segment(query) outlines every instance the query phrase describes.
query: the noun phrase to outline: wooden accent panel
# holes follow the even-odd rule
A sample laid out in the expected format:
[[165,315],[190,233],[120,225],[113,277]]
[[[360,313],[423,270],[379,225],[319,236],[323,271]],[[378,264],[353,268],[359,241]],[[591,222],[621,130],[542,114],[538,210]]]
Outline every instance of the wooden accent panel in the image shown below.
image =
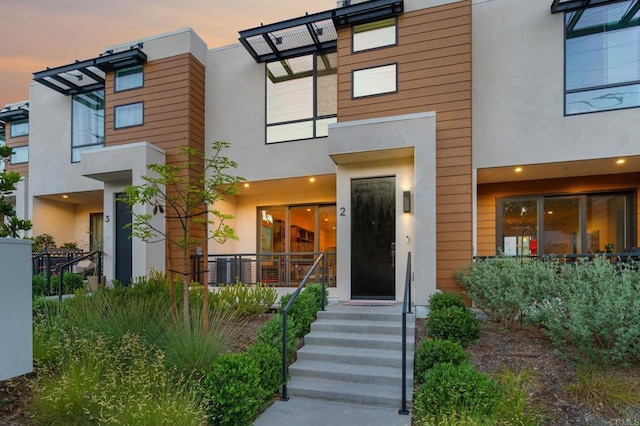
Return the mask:
[[[624,190],[640,190],[640,172],[631,174],[603,175],[584,177],[512,182],[479,185],[477,197],[477,235],[478,255],[494,255],[496,251],[496,233],[497,221],[496,211],[498,198],[514,196],[534,196],[551,194],[558,195],[583,194],[589,192]],[[640,243],[640,215],[636,214],[636,238]],[[640,213],[640,197],[636,197],[636,211]]]
[[[10,133],[8,128],[5,137],[5,145],[12,147],[20,147],[29,145],[29,139],[28,135],[15,137],[11,138],[9,135]],[[10,164],[7,160],[5,163],[5,169],[8,171],[13,171],[18,173],[24,177],[28,177],[29,173],[29,163]]]
[[[114,93],[114,72],[107,75],[105,86],[106,95],[105,108],[105,146],[114,146],[145,141],[153,144],[166,151],[166,164],[179,165],[196,160],[186,158],[178,151],[183,145],[205,152],[204,128],[205,106],[205,67],[189,53],[183,54],[150,62],[144,65],[144,85],[140,88]],[[144,119],[143,125],[119,129],[114,129],[114,106],[144,102]],[[167,245],[167,269],[182,270],[183,254]],[[182,228],[176,219],[167,219],[166,226],[167,234],[174,240],[181,239]],[[182,176],[193,182],[202,170],[202,161],[194,167],[184,167]],[[198,240],[205,240],[206,230],[202,225],[194,225],[190,232],[190,236]],[[206,242],[202,247],[206,260],[207,248]]]
[[[453,271],[469,264],[472,258],[472,151],[471,130],[472,126],[471,25],[471,0],[468,0],[403,14],[398,19],[398,45],[359,53],[351,53],[351,28],[341,29],[338,34],[339,58],[338,81],[338,122],[432,111],[436,111],[436,194],[437,288],[448,291],[459,291],[460,287],[453,276]],[[352,70],[398,62],[398,93],[356,99],[352,99]]]

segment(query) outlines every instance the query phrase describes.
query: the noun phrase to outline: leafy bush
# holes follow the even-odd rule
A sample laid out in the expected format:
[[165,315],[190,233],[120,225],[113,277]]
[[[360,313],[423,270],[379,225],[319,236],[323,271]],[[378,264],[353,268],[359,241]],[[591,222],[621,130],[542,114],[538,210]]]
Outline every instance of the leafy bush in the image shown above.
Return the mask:
[[558,284],[556,278],[557,263],[553,262],[544,262],[528,259],[521,259],[505,256],[498,256],[491,259],[475,262],[467,268],[456,272],[456,278],[465,289],[466,293],[476,306],[480,308],[493,320],[501,323],[508,327],[512,326],[515,321],[521,318],[533,306],[550,297],[554,297],[561,288]]
[[[281,314],[277,314],[268,320],[259,330],[257,336],[257,341],[263,343],[276,349],[281,359],[282,356],[282,350],[283,318]],[[297,343],[296,328],[294,323],[289,319],[287,330],[287,358],[290,363],[294,358],[296,353]]]
[[[297,337],[302,337],[310,331],[310,324],[315,320],[317,313],[321,308],[322,298],[322,286],[319,284],[309,284],[306,288],[301,291],[294,302],[289,308],[288,317],[292,323]],[[281,297],[281,306],[283,310],[293,295],[289,294]]]
[[597,258],[590,261],[564,267],[558,274],[558,278],[565,290],[559,297],[549,297],[532,310],[530,320],[536,324],[541,325],[561,353],[567,357],[579,361],[612,364],[626,364],[640,361],[640,273],[635,265],[621,267],[610,263],[606,258]]
[[434,293],[429,299],[429,307],[431,311],[443,309],[453,306],[461,307],[462,308],[466,308],[461,296],[455,293]]
[[478,416],[490,416],[495,413],[503,397],[503,393],[498,382],[486,375],[476,370],[468,362],[457,365],[449,363],[439,363],[424,374],[424,382],[416,392],[414,403],[416,418],[421,419],[452,413],[471,413]]
[[246,352],[247,356],[253,358],[257,364],[261,372],[260,377],[260,385],[267,395],[272,395],[277,392],[282,384],[282,357],[280,352],[274,347],[263,342],[255,342]]
[[428,334],[435,339],[448,340],[459,343],[462,347],[467,347],[474,343],[479,337],[481,329],[480,323],[473,313],[468,309],[455,306],[430,312],[425,322]]
[[83,276],[80,274],[65,272],[63,275],[63,294],[73,294],[77,290],[84,288],[84,283]]
[[33,297],[40,296],[45,296],[47,293],[47,282],[46,278],[44,274],[43,273],[32,275],[32,293]]
[[204,380],[203,390],[210,404],[207,411],[210,423],[220,425],[250,425],[256,416],[259,408],[263,405],[267,395],[261,385],[260,377],[261,373],[259,366],[255,359],[243,353],[222,355],[216,364]]
[[469,361],[469,354],[465,352],[461,345],[458,343],[447,340],[437,340],[422,339],[415,353],[415,366],[414,370],[416,381],[420,384],[423,380],[424,374],[433,367],[436,363],[451,363],[457,365]]
[[209,300],[213,308],[219,310],[231,310],[242,316],[249,316],[261,314],[269,310],[273,305],[277,298],[277,294],[274,288],[261,284],[249,285],[238,282],[233,285],[223,286],[219,286],[216,291],[209,296]]

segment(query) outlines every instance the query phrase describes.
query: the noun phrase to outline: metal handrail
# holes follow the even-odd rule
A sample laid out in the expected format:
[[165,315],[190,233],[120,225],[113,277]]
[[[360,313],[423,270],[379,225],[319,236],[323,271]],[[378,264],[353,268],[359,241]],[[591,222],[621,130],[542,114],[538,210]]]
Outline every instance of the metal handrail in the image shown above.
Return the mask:
[[[324,253],[321,253],[307,273],[292,295],[292,296],[286,305],[282,310],[283,323],[282,334],[282,393],[281,400],[288,401],[287,390],[288,363],[287,348],[288,339],[287,338],[287,321],[289,308],[291,307],[299,293],[306,284],[313,271],[317,268],[322,260],[324,269],[325,265],[324,258]],[[322,287],[321,310],[325,311],[325,282],[326,278],[324,273],[322,276],[321,283]]]
[[63,270],[76,263],[80,261],[88,258],[98,254],[96,267],[97,274],[102,274],[102,253],[99,251],[92,251],[80,257],[75,258],[63,264],[57,264],[55,269],[58,274],[58,291],[59,301],[62,302],[63,297],[62,293],[63,281]]
[[407,351],[406,347],[407,343],[407,314],[413,313],[411,311],[411,252],[408,252],[407,266],[406,273],[404,295],[403,300],[402,323],[402,405],[399,414],[406,415],[410,414],[407,408],[406,382],[407,376]]

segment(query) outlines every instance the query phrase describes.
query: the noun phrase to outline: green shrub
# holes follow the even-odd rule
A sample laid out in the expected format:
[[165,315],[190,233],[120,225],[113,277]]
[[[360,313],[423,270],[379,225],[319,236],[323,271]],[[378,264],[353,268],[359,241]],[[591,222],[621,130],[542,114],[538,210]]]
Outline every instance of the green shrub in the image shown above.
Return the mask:
[[34,297],[41,296],[45,296],[47,293],[47,281],[45,275],[41,273],[32,275],[32,296]]
[[456,272],[456,278],[465,289],[466,293],[476,306],[483,310],[491,319],[510,327],[533,307],[550,297],[555,297],[562,287],[557,284],[557,263],[552,261],[544,262],[533,259],[521,259],[505,256],[498,256],[491,259],[475,262],[467,268]]
[[264,403],[267,396],[261,385],[260,378],[261,372],[258,364],[255,359],[243,353],[235,353],[221,356],[215,366],[204,378],[203,390],[209,402],[209,406],[207,412],[210,423],[220,425],[249,425],[256,417],[259,409]]
[[429,299],[429,307],[431,311],[443,309],[453,306],[461,307],[462,308],[466,308],[461,296],[455,293],[434,293]]
[[423,380],[424,374],[433,367],[436,363],[451,363],[457,365],[469,361],[469,354],[465,352],[462,346],[458,343],[447,340],[435,340],[423,339],[416,350],[415,355],[415,367],[414,371],[416,380],[420,384]]
[[535,307],[530,316],[531,321],[542,326],[562,354],[576,361],[606,364],[628,364],[640,361],[640,275],[636,264],[622,267],[610,263],[606,258],[598,258],[590,261],[581,262],[573,266],[565,266],[558,274],[558,278],[565,290],[559,297],[550,297]]
[[[282,357],[282,338],[283,318],[281,314],[276,314],[263,325],[258,332],[257,337],[257,341],[265,344],[274,348],[278,351],[280,357]],[[289,319],[287,326],[287,358],[290,363],[294,358],[296,353],[297,343],[296,328],[294,323]]]
[[439,363],[424,374],[424,382],[416,392],[414,403],[416,418],[423,419],[431,416],[444,415],[451,413],[470,413],[481,416],[490,416],[495,412],[503,397],[503,393],[498,382],[486,375],[476,370],[468,362],[457,365],[449,363]]
[[213,308],[219,310],[227,310],[234,311],[241,316],[247,316],[258,315],[267,311],[272,307],[277,298],[277,294],[274,288],[261,284],[249,285],[238,282],[233,285],[219,286],[214,293],[210,294],[209,300]]
[[[321,308],[322,298],[322,288],[320,284],[309,284],[306,288],[301,291],[294,302],[289,308],[288,317],[294,325],[295,329],[295,336],[302,337],[310,331],[310,324],[315,320],[317,313]],[[293,295],[289,294],[281,297],[281,306],[283,310]]]
[[255,342],[246,352],[247,356],[253,358],[261,371],[260,378],[260,385],[267,395],[272,395],[277,392],[282,384],[282,357],[280,352],[274,347],[263,342]]
[[84,288],[84,284],[83,275],[69,272],[65,272],[63,275],[63,294],[73,294],[77,290]]
[[459,343],[462,347],[467,347],[474,343],[478,338],[480,334],[481,327],[479,322],[475,316],[469,309],[454,306],[430,312],[425,322],[428,334],[435,339],[448,340]]

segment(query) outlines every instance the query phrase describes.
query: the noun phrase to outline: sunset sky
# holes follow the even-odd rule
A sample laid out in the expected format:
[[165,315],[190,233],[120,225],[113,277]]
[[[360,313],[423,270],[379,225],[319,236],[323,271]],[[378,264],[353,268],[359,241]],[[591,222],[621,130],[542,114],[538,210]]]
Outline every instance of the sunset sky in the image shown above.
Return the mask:
[[29,96],[28,86],[32,81],[32,73],[51,67],[65,65],[77,60],[90,59],[103,52],[106,47],[191,26],[211,49],[238,42],[238,31],[303,15],[336,8],[336,1],[332,0],[167,0],[0,0],[0,16],[2,20],[2,39],[0,43],[0,110],[5,104],[26,100]]

